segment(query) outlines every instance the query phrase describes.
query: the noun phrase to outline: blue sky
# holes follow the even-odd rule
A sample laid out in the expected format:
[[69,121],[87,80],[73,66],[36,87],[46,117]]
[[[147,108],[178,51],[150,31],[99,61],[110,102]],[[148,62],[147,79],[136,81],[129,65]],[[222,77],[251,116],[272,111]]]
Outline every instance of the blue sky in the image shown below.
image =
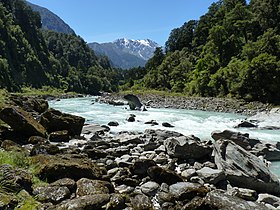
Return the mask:
[[148,38],[155,41],[161,45],[164,45],[172,29],[179,27],[185,22],[192,19],[199,19],[199,17],[208,11],[208,8],[215,0],[140,0],[69,0],[29,0],[30,2],[47,8],[56,14],[60,17],[75,30],[76,34],[80,35],[87,42],[100,42],[98,43],[114,41],[119,38],[140,39],[146,39]]

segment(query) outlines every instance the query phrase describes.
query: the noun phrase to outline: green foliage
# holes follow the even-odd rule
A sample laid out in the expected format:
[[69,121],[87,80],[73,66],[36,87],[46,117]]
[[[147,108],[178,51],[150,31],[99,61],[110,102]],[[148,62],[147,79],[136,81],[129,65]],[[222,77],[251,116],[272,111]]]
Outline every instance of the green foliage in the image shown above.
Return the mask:
[[30,163],[29,159],[24,153],[12,151],[10,152],[4,151],[0,151],[0,165],[7,164],[11,165],[16,167],[25,168],[29,167]]
[[153,58],[150,59],[146,65],[147,73],[144,77],[136,81],[131,77],[127,79],[129,88],[135,88],[165,90],[197,96],[230,97],[243,98],[247,100],[257,100],[265,102],[269,102],[280,103],[280,98],[279,91],[280,87],[279,74],[280,50],[280,32],[279,28],[280,18],[280,5],[279,1],[273,0],[251,0],[249,5],[245,0],[220,0],[210,6],[208,12],[197,21],[192,20],[183,24],[181,27],[172,30],[165,46],[166,50],[165,54],[161,51],[157,50]]
[[[13,0],[9,1],[0,1],[0,88],[5,88],[9,91],[20,91],[22,87],[42,88],[44,86],[49,86],[66,91],[73,91],[81,93],[98,94],[100,90],[107,91],[117,90],[118,84],[115,71],[111,67],[109,62],[104,57],[98,58],[82,38],[73,34],[64,34],[51,31],[47,31],[41,30],[41,22],[40,15],[29,8],[23,0]],[[96,69],[94,71],[90,70],[92,68]]]

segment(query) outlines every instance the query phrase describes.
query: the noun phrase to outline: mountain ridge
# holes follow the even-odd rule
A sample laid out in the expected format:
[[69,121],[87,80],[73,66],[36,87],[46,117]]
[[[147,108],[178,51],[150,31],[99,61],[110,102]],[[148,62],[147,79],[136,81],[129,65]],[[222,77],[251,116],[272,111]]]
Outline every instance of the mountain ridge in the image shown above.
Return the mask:
[[111,61],[112,65],[119,68],[127,69],[140,66],[142,67],[145,66],[146,62],[152,57],[155,50],[159,45],[155,42],[149,39],[140,39],[136,40],[124,38],[120,38],[112,42],[102,43],[92,42],[94,43],[88,43],[89,47],[90,47],[99,55],[104,55],[108,57]]
[[42,25],[43,29],[50,30],[62,33],[69,34],[75,34],[75,32],[64,20],[54,13],[48,9],[44,7],[25,1],[26,2],[28,6],[30,6],[32,10],[39,13],[41,17]]

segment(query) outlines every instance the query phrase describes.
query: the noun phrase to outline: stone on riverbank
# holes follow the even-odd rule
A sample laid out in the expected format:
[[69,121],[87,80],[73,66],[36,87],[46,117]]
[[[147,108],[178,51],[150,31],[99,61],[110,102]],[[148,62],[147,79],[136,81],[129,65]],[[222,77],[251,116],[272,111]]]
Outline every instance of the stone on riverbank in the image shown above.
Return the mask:
[[68,131],[70,136],[74,137],[75,136],[79,136],[81,133],[85,120],[83,117],[81,117],[69,114],[63,113],[57,110],[51,108],[42,114],[40,119],[40,123],[46,128],[49,133],[57,131],[67,130]]
[[208,159],[211,155],[212,151],[212,147],[203,143],[204,142],[200,142],[197,138],[191,137],[182,136],[182,137],[173,138],[173,137],[166,139],[164,143],[167,152],[171,157],[175,157],[183,159],[193,159],[197,160],[202,159]]
[[261,159],[250,153],[245,150],[233,142],[229,140],[218,140],[214,145],[214,150],[215,162],[219,170],[223,170],[225,174],[231,185],[255,190],[258,192],[263,192],[272,194],[276,195],[280,195],[280,185],[278,180],[276,176],[271,173],[268,168]]
[[34,136],[40,136],[45,137],[46,135],[46,129],[32,117],[32,115],[20,108],[16,107],[6,107],[0,111],[0,119],[7,123],[13,130],[22,134],[27,137]]
[[99,167],[90,160],[84,157],[77,155],[39,155],[32,157],[33,164],[38,164],[39,168],[37,174],[41,179],[46,179],[50,182],[52,182],[62,178],[70,178],[76,180],[83,178],[96,179],[100,178],[102,173]]

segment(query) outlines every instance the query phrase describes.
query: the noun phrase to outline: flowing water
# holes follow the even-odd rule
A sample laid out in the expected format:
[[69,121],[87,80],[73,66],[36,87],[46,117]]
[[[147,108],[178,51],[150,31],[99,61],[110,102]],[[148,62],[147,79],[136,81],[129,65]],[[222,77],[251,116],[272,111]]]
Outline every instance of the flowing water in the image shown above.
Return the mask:
[[[138,131],[142,132],[146,129],[164,129],[176,131],[186,135],[194,135],[203,140],[211,139],[211,132],[218,130],[222,131],[226,129],[250,134],[250,138],[255,138],[266,141],[280,141],[280,130],[262,130],[245,128],[239,129],[233,127],[246,118],[247,117],[239,114],[226,113],[210,112],[194,110],[173,109],[167,108],[155,109],[157,108],[148,108],[148,111],[144,112],[138,111],[132,111],[128,109],[128,106],[114,106],[106,104],[103,104],[96,102],[96,97],[86,97],[84,98],[63,99],[59,101],[49,101],[50,107],[60,110],[64,112],[84,117],[86,119],[86,123],[105,125],[111,121],[117,121],[120,125],[116,127],[111,127],[111,132],[114,133],[121,131]],[[280,177],[280,162],[273,162],[271,168],[272,171]],[[125,119],[131,114],[136,115],[136,122],[129,122]],[[158,121],[159,125],[155,126],[148,125],[143,123],[152,120]],[[161,125],[164,121],[174,125],[174,128],[166,128]]]

